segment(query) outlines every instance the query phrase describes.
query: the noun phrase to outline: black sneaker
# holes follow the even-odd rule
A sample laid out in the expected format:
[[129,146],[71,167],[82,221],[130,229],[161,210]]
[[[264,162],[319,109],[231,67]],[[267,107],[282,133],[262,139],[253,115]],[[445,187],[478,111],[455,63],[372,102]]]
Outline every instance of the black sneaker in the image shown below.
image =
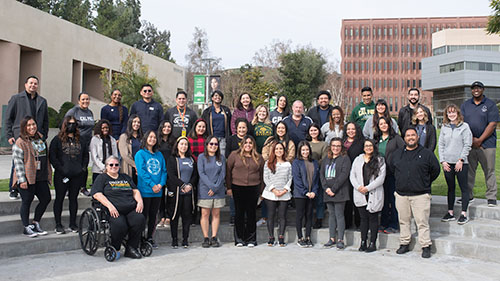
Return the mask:
[[202,247],[205,248],[209,248],[210,246],[210,239],[207,237],[205,237],[202,243]]
[[177,249],[178,247],[178,243],[177,239],[173,239],[172,242],[172,243],[171,245],[173,249]]
[[342,240],[338,240],[336,244],[337,249],[342,250],[345,248],[344,242]]
[[361,252],[366,251],[367,247],[367,241],[361,241],[361,244],[358,250],[359,251]]
[[302,238],[301,238],[297,241],[297,245],[302,248],[304,248],[308,247],[308,245],[304,239]]
[[189,246],[189,244],[187,240],[183,240],[182,245],[183,248],[187,249]]
[[334,241],[331,240],[333,239],[329,239],[328,242],[323,245],[325,248],[330,248],[335,247],[333,246],[337,243]]
[[18,195],[18,191],[16,190],[12,190],[9,195],[9,199],[14,200],[19,199]]
[[470,220],[463,214],[461,214],[457,222],[460,225],[462,225],[468,222]]
[[151,245],[153,249],[158,249],[158,246],[155,241],[151,238],[149,239],[148,240],[148,241]]
[[140,252],[136,249],[132,247],[127,247],[125,252],[124,256],[127,257],[134,259],[138,259],[142,258],[142,256]]
[[377,250],[375,242],[370,242],[369,246],[368,247],[365,252],[368,253],[369,253],[373,252]]
[[39,222],[33,222],[33,227],[34,225],[33,229],[39,236],[43,236],[48,234],[48,232],[43,230],[44,229],[41,229]]
[[487,199],[488,205],[488,207],[495,207],[497,206],[497,202],[498,201],[489,199],[488,201]]
[[305,242],[307,243],[307,247],[313,247],[314,246],[311,240],[309,239],[311,238],[306,238]]
[[[456,203],[459,204],[463,203],[462,202],[462,198],[459,198]],[[474,202],[474,198],[472,196],[469,200],[469,204],[470,203]]]
[[397,249],[396,253],[399,254],[404,254],[408,252],[409,252],[409,245],[400,245],[399,249]]
[[267,244],[269,247],[273,247],[275,244],[275,238],[273,237],[269,237],[269,239],[267,243]]
[[321,229],[322,227],[322,219],[316,219],[316,220],[313,226],[313,229]]
[[90,192],[88,191],[86,187],[82,187],[80,190],[80,194],[84,195],[85,196],[90,196]]
[[55,233],[58,234],[65,234],[66,232],[63,225],[59,224],[57,226],[56,224]]
[[431,246],[426,247],[422,248],[422,258],[430,258],[431,256]]
[[454,221],[455,219],[454,215],[453,215],[448,212],[443,216],[444,217],[440,220],[443,222]]
[[24,227],[23,234],[27,236],[28,237],[33,238],[38,236],[38,233],[34,231],[34,227],[33,225],[29,225]]
[[76,233],[80,230],[79,229],[78,226],[74,225],[70,225],[69,228],[71,232]]
[[282,236],[281,235],[278,239],[279,246],[281,247],[285,247],[284,237]]
[[215,247],[216,248],[221,246],[220,242],[218,241],[217,237],[212,237],[211,242],[210,240],[211,247]]

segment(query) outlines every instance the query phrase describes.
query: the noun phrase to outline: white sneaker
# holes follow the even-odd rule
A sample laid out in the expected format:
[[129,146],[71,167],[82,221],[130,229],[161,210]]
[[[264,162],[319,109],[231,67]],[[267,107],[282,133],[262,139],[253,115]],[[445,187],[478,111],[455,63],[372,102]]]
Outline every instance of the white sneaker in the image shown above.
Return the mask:
[[266,225],[267,222],[266,219],[262,218],[258,221],[257,221],[256,225],[257,227]]
[[256,246],[252,243],[250,243],[246,245],[248,246],[246,247],[250,248],[254,248]]
[[25,227],[24,228],[23,234],[27,236],[28,237],[33,238],[38,236],[38,233],[34,231],[34,227],[33,225],[29,225]]
[[48,232],[41,229],[39,222],[33,222],[33,230],[38,233],[37,234],[41,236],[49,234],[48,233]]
[[239,247],[243,247],[244,246],[243,243],[238,243],[234,246]]

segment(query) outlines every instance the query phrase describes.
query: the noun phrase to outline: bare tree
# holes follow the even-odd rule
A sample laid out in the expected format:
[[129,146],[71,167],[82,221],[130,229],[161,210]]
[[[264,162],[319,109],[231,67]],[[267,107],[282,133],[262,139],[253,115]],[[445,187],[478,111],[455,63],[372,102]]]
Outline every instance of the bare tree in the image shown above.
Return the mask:
[[279,73],[278,69],[281,65],[281,57],[285,54],[292,52],[292,40],[282,41],[275,39],[268,45],[262,48],[255,52],[253,59],[254,65],[261,67],[262,72],[264,76],[262,80],[277,84],[280,83],[282,78]]
[[321,89],[326,90],[330,92],[332,96],[332,101],[333,105],[337,105],[343,108],[347,112],[349,111],[348,106],[347,98],[345,95],[344,87],[344,83],[343,79],[341,75],[338,71],[338,67],[339,63],[336,59],[334,62],[330,62],[326,65],[327,75],[325,83],[321,87]]

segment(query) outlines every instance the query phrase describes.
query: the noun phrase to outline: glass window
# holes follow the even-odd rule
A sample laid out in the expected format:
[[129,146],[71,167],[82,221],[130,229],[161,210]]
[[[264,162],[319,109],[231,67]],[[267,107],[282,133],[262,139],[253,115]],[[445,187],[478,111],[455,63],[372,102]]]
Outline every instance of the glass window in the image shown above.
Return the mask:
[[383,63],[383,70],[386,71],[387,69],[387,63],[385,60]]
[[412,36],[415,36],[416,34],[416,29],[414,26],[412,29]]
[[410,88],[410,80],[407,80],[407,88]]
[[359,29],[357,28],[355,28],[355,36],[358,37],[359,37]]
[[391,108],[388,110],[393,111],[393,99],[391,96],[389,99],[390,103],[389,107]]
[[422,45],[420,44],[418,44],[418,53],[421,53],[422,51]]
[[410,27],[407,27],[406,34],[408,37],[410,34]]
[[354,88],[359,88],[359,84],[358,80],[353,81],[355,82]]
[[361,27],[360,30],[361,33],[361,37],[364,37],[364,28]]
[[388,70],[391,71],[392,71],[392,64],[390,61],[388,64]]
[[416,70],[416,62],[413,62],[412,65],[412,69],[415,70]]
[[359,66],[358,62],[355,62],[354,67],[355,67],[355,71],[358,71],[359,70]]
[[387,29],[388,28],[384,27],[383,32],[384,32],[384,36],[387,36]]
[[422,64],[420,61],[418,64],[418,69],[421,70],[422,68]]
[[350,37],[353,37],[353,28],[350,28]]
[[418,81],[418,87],[421,88],[422,86],[422,81],[420,78]]
[[360,70],[363,71],[364,69],[364,64],[362,61],[360,64]]
[[398,81],[396,78],[394,81],[394,88],[397,89],[398,87]]
[[398,111],[398,99],[399,98],[395,97],[395,111]]
[[370,28],[366,27],[366,36],[369,36],[369,29]]
[[379,26],[378,30],[378,34],[377,34],[380,38],[382,34],[382,30]]
[[414,44],[412,44],[412,53],[416,53],[416,45]]
[[423,34],[426,35],[427,35],[427,27],[424,27],[423,30]]
[[393,47],[394,46],[390,45],[388,47],[388,53],[391,54],[393,53]]
[[398,33],[398,29],[396,28],[394,28],[394,34],[397,38]]
[[394,44],[394,53],[397,54],[398,52],[398,45],[396,44]]
[[383,88],[387,88],[387,80],[385,79],[383,79]]
[[389,29],[389,36],[392,36],[393,35],[393,31],[392,27],[390,28]]

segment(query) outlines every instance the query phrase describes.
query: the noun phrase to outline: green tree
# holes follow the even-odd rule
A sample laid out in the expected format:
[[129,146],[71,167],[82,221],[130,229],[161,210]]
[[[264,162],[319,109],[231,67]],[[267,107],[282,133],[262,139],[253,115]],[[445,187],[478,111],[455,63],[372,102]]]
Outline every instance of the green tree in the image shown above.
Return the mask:
[[95,2],[97,15],[94,20],[95,31],[99,33],[134,47],[141,47],[143,39],[139,31],[141,27],[140,16],[141,15],[140,8],[140,4],[139,0],[119,0],[115,1],[111,0],[99,0]]
[[93,29],[92,22],[92,6],[89,0],[52,0],[55,2],[53,7],[52,14],[73,23],[89,29]]
[[142,43],[141,49],[146,52],[175,63],[175,60],[171,57],[170,40],[171,35],[170,31],[159,31],[151,22],[143,21],[141,33],[144,39]]
[[[113,89],[119,89],[122,94],[122,104],[130,108],[132,103],[142,98],[140,94],[141,86],[145,84],[151,84],[154,89],[158,89],[159,83],[156,78],[149,75],[149,66],[144,64],[142,56],[140,53],[133,49],[129,49],[125,52],[122,51],[122,55],[126,56],[123,61],[122,59],[120,72],[113,72],[111,79],[109,79],[109,69],[104,69],[101,73],[100,78],[104,87],[104,94],[105,100],[108,100]],[[157,91],[154,91],[153,97],[157,102],[162,103],[162,99]]]
[[[55,125],[55,127],[58,127],[61,123],[64,117],[67,112],[68,111],[76,105],[71,102],[67,101],[68,102],[64,102],[61,106],[55,120],[54,119]],[[50,124],[50,115],[49,117],[49,122]],[[49,124],[49,127],[53,127]]]
[[54,7],[59,0],[17,0],[22,3],[33,7],[40,10],[50,13],[52,13],[52,11]]
[[500,0],[491,0],[489,7],[493,10],[493,14],[489,17],[487,28],[488,33],[491,34],[499,34],[500,32]]
[[[247,64],[239,68],[243,76],[243,88],[252,94],[253,102],[254,106],[257,106],[261,104],[268,104],[265,99],[272,95],[279,90],[278,89],[277,85],[263,80],[264,75],[263,74],[260,67],[252,67],[251,65]],[[265,96],[267,92],[268,96]]]
[[280,87],[283,93],[287,95],[290,101],[299,100],[303,101],[306,107],[310,106],[320,86],[325,83],[325,79],[327,74],[325,67],[326,61],[321,53],[310,47],[303,47],[293,52],[285,54],[281,57],[281,67],[278,69],[282,77],[282,82],[280,83]]

